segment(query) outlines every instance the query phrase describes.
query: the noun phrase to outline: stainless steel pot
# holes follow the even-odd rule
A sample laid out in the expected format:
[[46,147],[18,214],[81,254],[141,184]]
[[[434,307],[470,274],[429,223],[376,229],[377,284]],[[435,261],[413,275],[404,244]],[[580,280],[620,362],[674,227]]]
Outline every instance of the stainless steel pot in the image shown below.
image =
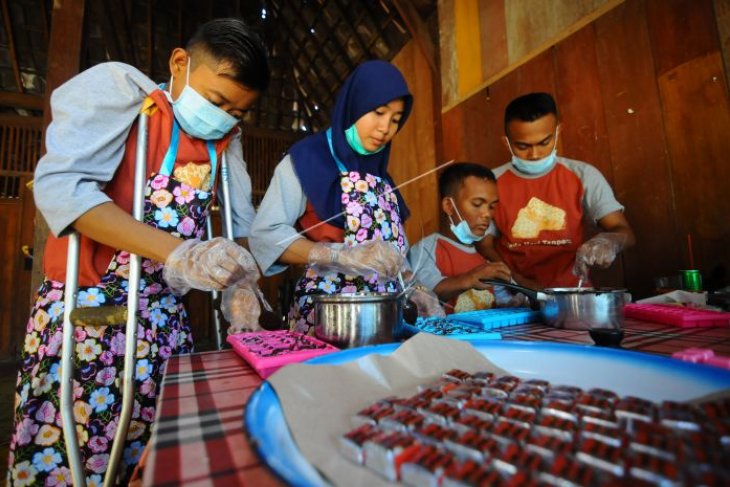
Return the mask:
[[626,299],[625,294],[627,289],[599,288],[547,288],[541,291],[531,289],[497,280],[483,280],[488,284],[504,286],[524,294],[535,301],[539,302],[541,314],[546,324],[559,328],[578,330],[594,330],[598,329],[613,330],[621,330],[623,326],[623,310]]
[[341,348],[349,348],[397,341],[401,335],[404,295],[396,293],[360,293],[356,294],[313,294],[315,333],[316,337]]

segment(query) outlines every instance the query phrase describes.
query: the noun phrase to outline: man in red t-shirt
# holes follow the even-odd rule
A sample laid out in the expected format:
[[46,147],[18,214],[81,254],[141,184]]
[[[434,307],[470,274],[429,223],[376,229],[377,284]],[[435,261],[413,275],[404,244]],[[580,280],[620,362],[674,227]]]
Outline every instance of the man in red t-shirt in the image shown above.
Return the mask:
[[[557,142],[560,129],[557,108],[553,97],[546,93],[531,93],[514,99],[505,110],[505,143],[512,155],[512,161],[495,169],[500,205],[495,209],[494,219],[488,235],[478,246],[480,252],[492,261],[504,261],[512,271],[513,278],[519,283],[533,288],[554,287],[572,287],[589,282],[588,267],[608,267],[625,247],[635,244],[634,235],[623,213],[623,206],[616,200],[608,183],[596,168],[586,163],[556,156]],[[592,238],[583,243],[584,221],[595,223],[602,231]]]
[[510,280],[510,270],[503,262],[489,262],[475,250],[474,244],[484,238],[492,220],[492,216],[498,206],[497,186],[493,172],[484,166],[471,163],[458,163],[448,166],[439,177],[439,189],[442,199],[442,209],[449,219],[450,227],[446,234],[434,233],[421,240],[410,250],[409,259],[417,280],[430,289],[444,302],[448,303],[445,307],[447,313],[487,309],[500,305],[504,306],[518,303],[511,293],[500,286],[495,287],[483,283],[482,279],[495,279]]

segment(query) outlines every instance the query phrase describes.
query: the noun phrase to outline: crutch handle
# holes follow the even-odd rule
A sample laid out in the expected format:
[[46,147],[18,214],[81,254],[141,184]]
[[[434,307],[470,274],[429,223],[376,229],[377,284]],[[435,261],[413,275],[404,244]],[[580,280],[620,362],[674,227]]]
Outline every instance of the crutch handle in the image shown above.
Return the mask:
[[100,306],[98,307],[92,307],[76,308],[71,311],[70,319],[74,326],[85,327],[99,327],[121,325],[126,323],[128,315],[128,308],[124,306]]

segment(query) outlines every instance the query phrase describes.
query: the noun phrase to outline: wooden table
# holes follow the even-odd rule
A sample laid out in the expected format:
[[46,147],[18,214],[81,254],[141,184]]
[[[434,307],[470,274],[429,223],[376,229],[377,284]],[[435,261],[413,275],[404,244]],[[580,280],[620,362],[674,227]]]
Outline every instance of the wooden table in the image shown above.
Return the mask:
[[[159,396],[157,428],[152,438],[144,474],[144,484],[159,486],[169,485],[208,486],[250,485],[255,486],[281,485],[281,481],[261,462],[250,444],[243,422],[243,412],[249,397],[262,381],[249,366],[231,350],[171,357],[168,363]],[[689,347],[712,348],[717,354],[730,356],[730,328],[685,328],[627,319],[625,329],[624,348],[666,355]],[[505,340],[549,341],[568,343],[593,343],[586,332],[556,329],[538,324],[526,324],[499,329]]]

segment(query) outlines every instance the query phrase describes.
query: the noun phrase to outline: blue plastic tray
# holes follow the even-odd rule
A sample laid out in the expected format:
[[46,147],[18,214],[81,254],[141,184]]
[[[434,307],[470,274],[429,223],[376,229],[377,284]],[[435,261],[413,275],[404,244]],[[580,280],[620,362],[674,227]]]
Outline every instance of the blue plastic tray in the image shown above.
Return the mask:
[[[473,346],[497,366],[525,379],[540,378],[556,384],[567,384],[584,388],[603,387],[614,391],[620,395],[633,395],[654,401],[669,400],[683,401],[730,388],[730,371],[637,352],[599,347],[540,342],[521,342],[486,340],[472,342]],[[278,397],[268,382],[264,382],[251,397],[244,414],[246,428],[262,460],[288,483],[297,486],[319,486],[327,484],[300,452],[289,432]],[[346,350],[311,359],[306,363],[334,365],[344,363],[372,353],[387,355],[393,352],[400,344],[387,344]]]
[[486,310],[457,313],[449,315],[449,319],[455,321],[470,324],[484,330],[494,330],[504,327],[540,321],[541,319],[539,311],[535,311],[528,308],[496,308]]

